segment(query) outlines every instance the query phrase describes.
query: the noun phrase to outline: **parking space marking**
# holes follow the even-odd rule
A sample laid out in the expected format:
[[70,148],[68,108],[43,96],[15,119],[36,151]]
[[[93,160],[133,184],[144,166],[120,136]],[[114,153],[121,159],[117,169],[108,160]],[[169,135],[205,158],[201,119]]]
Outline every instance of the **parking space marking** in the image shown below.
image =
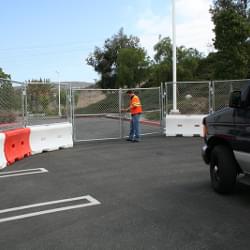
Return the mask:
[[13,171],[3,172],[0,173],[0,178],[12,177],[17,176],[29,175],[34,174],[38,174],[47,173],[48,171],[47,169],[43,168],[37,168],[35,169],[29,169]]
[[86,200],[89,202],[75,205],[72,205],[50,209],[38,211],[37,212],[27,213],[15,216],[12,216],[0,219],[0,223],[6,222],[9,221],[18,220],[31,217],[47,214],[63,211],[92,206],[98,205],[102,204],[97,200],[90,195],[86,195],[84,196],[76,197],[72,198],[47,202],[39,203],[28,205],[16,207],[0,210],[0,214],[8,213],[16,211],[23,210],[36,207],[48,206],[49,205],[58,204],[82,200]]

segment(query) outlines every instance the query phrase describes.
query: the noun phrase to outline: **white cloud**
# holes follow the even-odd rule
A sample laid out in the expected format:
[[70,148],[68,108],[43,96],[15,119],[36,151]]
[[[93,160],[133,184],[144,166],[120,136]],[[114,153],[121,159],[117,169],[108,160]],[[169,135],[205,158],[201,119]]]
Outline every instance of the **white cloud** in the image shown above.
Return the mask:
[[[211,16],[209,12],[210,5],[212,4],[212,0],[176,0],[176,38],[177,46],[183,45],[188,48],[192,47],[198,49],[199,51],[207,54],[211,48],[207,45],[212,44],[212,38],[214,37],[212,29],[213,29],[213,24],[211,20]],[[171,10],[168,14],[166,10],[166,16],[160,16],[148,9],[144,13],[138,20],[136,26],[139,31],[142,45],[147,49],[149,55],[153,56],[153,45],[158,41],[159,33],[164,37],[168,36],[172,38],[172,23]]]

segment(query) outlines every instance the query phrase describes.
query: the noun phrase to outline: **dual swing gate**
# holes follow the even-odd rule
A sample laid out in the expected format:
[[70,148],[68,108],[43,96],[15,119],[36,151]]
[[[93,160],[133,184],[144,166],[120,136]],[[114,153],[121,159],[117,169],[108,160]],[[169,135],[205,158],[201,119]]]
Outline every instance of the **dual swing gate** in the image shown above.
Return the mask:
[[[72,117],[74,141],[78,142],[83,141],[103,140],[114,139],[120,139],[125,137],[129,134],[130,118],[130,114],[122,112],[122,109],[129,107],[129,98],[126,93],[128,89],[96,89],[72,88]],[[140,97],[143,109],[143,114],[141,115],[140,128],[140,134],[143,136],[155,134],[159,134],[163,132],[163,120],[164,114],[163,110],[164,104],[161,88],[135,88],[135,93]]]

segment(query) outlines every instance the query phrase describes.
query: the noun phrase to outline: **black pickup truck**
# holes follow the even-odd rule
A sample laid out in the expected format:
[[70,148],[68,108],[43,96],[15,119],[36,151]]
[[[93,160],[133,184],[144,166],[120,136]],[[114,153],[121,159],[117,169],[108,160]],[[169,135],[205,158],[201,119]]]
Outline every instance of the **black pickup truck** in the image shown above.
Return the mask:
[[235,91],[230,94],[229,106],[222,109],[204,118],[203,122],[204,128],[204,138],[205,144],[202,149],[202,155],[205,163],[210,165],[210,172],[211,184],[214,190],[220,193],[228,193],[233,190],[237,180],[240,180],[245,183],[250,184],[250,83],[240,91]]

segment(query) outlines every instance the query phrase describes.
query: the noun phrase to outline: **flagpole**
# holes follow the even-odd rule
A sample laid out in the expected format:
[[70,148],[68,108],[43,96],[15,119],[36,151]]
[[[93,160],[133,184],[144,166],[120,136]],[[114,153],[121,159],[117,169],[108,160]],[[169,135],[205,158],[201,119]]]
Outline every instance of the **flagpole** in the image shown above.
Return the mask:
[[177,86],[177,78],[176,55],[176,22],[175,0],[172,0],[172,31],[173,47],[172,45],[173,56],[172,60],[173,66],[173,108],[171,112],[172,113],[179,113],[179,110],[177,110],[177,96],[176,92]]

